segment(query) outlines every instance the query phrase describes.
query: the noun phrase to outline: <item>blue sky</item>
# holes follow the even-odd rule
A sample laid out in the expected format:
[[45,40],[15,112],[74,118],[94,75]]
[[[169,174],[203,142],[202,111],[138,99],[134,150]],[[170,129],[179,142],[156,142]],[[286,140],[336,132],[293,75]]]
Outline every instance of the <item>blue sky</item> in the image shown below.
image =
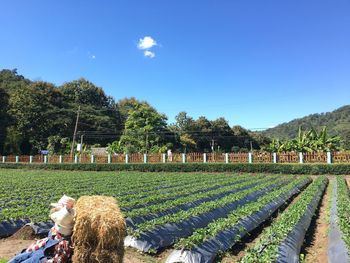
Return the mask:
[[[117,99],[133,96],[139,99],[148,101],[173,122],[176,114],[181,111],[185,111],[194,118],[203,115],[211,119],[223,116],[233,125],[239,124],[247,128],[265,128],[309,114],[330,111],[349,103],[350,93],[350,1],[343,0],[272,0],[201,0],[143,1],[139,0],[107,1],[68,1],[0,0],[0,68],[17,68],[19,73],[33,80],[45,80],[59,85],[64,82],[83,77],[104,88],[105,92]],[[138,44],[147,35],[156,43],[147,42],[149,49],[139,49]],[[143,55],[146,50],[149,56]]]

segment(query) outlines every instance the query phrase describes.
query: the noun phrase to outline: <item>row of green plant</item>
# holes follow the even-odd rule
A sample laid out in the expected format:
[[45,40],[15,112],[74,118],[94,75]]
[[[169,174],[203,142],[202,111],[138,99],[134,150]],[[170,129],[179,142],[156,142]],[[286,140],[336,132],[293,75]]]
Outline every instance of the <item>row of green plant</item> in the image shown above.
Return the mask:
[[288,235],[299,222],[304,215],[307,208],[314,199],[321,195],[324,190],[328,180],[324,175],[316,179],[313,183],[308,186],[306,190],[301,193],[300,198],[285,211],[272,225],[264,230],[262,236],[254,247],[248,250],[247,254],[239,261],[242,263],[275,262],[278,255],[278,248]]
[[[209,239],[214,238],[217,234],[221,232],[232,228],[245,218],[255,213],[260,211],[264,207],[293,189],[297,186],[306,184],[312,180],[306,177],[300,177],[295,179],[285,186],[280,188],[276,188],[272,191],[265,195],[259,198],[255,202],[247,204],[237,209],[230,213],[227,217],[216,220],[207,225],[206,227],[198,229],[189,237],[180,239],[176,244],[176,247],[180,249],[190,249],[194,246],[200,244]],[[233,239],[236,237],[232,237]]]
[[158,190],[150,192],[141,192],[137,194],[130,196],[122,196],[117,200],[121,201],[124,207],[130,207],[138,205],[148,206],[149,203],[158,202],[156,203],[165,201],[169,199],[174,199],[178,200],[179,198],[196,194],[203,192],[207,192],[215,189],[233,185],[246,180],[250,179],[250,177],[231,177],[227,176],[227,178],[218,179],[214,177],[209,180],[202,180],[195,183],[191,183],[183,182],[183,184],[176,187],[170,188],[172,189],[166,188],[165,190],[161,188]]
[[338,220],[337,222],[341,230],[342,234],[342,238],[344,241],[346,245],[349,255],[350,247],[350,228],[349,224],[350,220],[350,209],[349,202],[350,204],[349,190],[344,177],[342,176],[337,176],[336,180],[337,182],[337,214]]
[[[35,221],[42,220],[48,220],[47,216],[49,212],[49,204],[56,201],[65,193],[77,199],[80,195],[88,195],[99,194],[112,195],[118,198],[128,195],[130,199],[139,197],[138,192],[144,193],[144,191],[148,189],[147,195],[152,195],[153,192],[158,193],[160,188],[164,186],[172,186],[186,185],[186,180],[199,185],[204,181],[211,185],[216,179],[224,184],[227,181],[236,181],[235,176],[230,176],[223,174],[168,174],[162,173],[158,174],[136,173],[121,173],[117,174],[113,172],[86,172],[82,173],[72,172],[15,170],[1,170],[0,175],[0,221],[11,219],[31,218]],[[119,204],[123,207],[123,201]]]
[[314,175],[323,174],[336,174],[334,175],[350,174],[350,164],[271,164],[241,164],[209,163],[183,163],[149,164],[22,164],[0,163],[0,168],[17,169],[29,169],[52,170],[86,171],[129,171],[152,172],[236,172],[259,173],[308,174]]
[[[5,183],[0,186],[0,196],[1,200],[5,199],[7,201],[11,201],[11,195],[10,197],[6,194],[6,190],[10,189],[12,194],[19,199],[25,194],[25,191],[30,191],[34,190],[43,193],[49,192],[43,182],[50,180],[52,184],[58,184],[60,185],[59,189],[65,190],[65,188],[78,182],[80,190],[88,188],[92,192],[97,194],[101,191],[112,190],[114,194],[117,194],[123,196],[134,191],[141,192],[140,189],[144,191],[149,190],[156,190],[163,186],[169,186],[169,187],[182,185],[186,182],[193,183],[206,179],[213,180],[212,176],[207,177],[200,175],[194,175],[190,177],[186,174],[179,174],[176,176],[165,176],[162,174],[137,174],[136,176],[132,174],[125,175],[121,175],[121,180],[114,182],[115,178],[112,174],[100,173],[93,173],[94,185],[91,184],[91,172],[86,173],[86,176],[72,172],[64,173],[65,175],[60,174],[60,177],[64,177],[62,182],[58,182],[54,181],[56,172],[45,172],[48,178],[43,178],[37,171],[36,174],[32,179],[35,184],[24,184],[28,172],[19,170],[12,170],[11,175],[6,177],[6,173],[1,175],[0,180],[4,178]],[[19,182],[17,175],[15,177],[15,172],[23,174],[24,175]],[[218,180],[227,178],[227,176],[218,175]],[[99,185],[105,186],[101,190]],[[105,182],[109,182],[106,186]],[[23,199],[27,199],[26,195]]]
[[297,137],[291,140],[281,141],[277,139],[273,139],[271,143],[267,147],[263,147],[264,150],[271,152],[292,152],[290,151],[299,152],[320,152],[337,151],[341,149],[340,146],[341,140],[339,136],[329,136],[326,127],[323,127],[319,133],[318,133],[316,129],[312,128],[308,131],[303,131],[300,126]]
[[168,215],[167,215],[139,224],[136,229],[128,229],[128,234],[136,237],[140,237],[140,233],[148,231],[153,229],[160,225],[179,222],[205,213],[234,202],[243,198],[250,194],[254,193],[267,187],[276,184],[281,183],[281,184],[285,183],[291,179],[279,178],[276,177],[271,180],[264,182],[253,187],[248,189],[230,194],[220,199],[207,202],[201,204],[195,207],[185,211],[184,210]]
[[263,179],[259,178],[255,177],[247,177],[244,181],[237,184],[224,185],[218,189],[214,189],[209,191],[202,191],[196,194],[188,195],[172,200],[167,201],[160,204],[156,204],[147,206],[130,211],[125,213],[125,216],[131,218],[159,212],[176,207],[177,206],[185,204],[199,200],[208,197],[216,195],[221,194],[229,193],[238,189],[244,187],[251,185],[256,182],[256,183],[260,183],[266,181],[270,181],[272,178],[267,178]]
[[[142,181],[142,175],[139,182],[133,182],[135,178],[130,182],[125,175],[118,185],[112,184],[108,178],[104,177],[105,181],[102,185],[102,181],[98,178],[94,178],[94,187],[90,187],[92,182],[85,182],[81,180],[69,180],[70,184],[79,186],[79,192],[86,192],[91,191],[91,194],[98,194],[109,195],[117,197],[119,202],[122,207],[127,207],[141,202],[146,203],[148,198],[151,200],[160,197],[160,193],[173,191],[175,196],[177,191],[181,192],[186,184],[193,189],[202,189],[206,185],[215,185],[219,186],[229,184],[240,179],[240,177],[224,176],[212,176],[208,177],[200,175],[195,175],[192,177],[180,175],[177,177],[163,176],[163,178],[157,176],[153,178],[149,176]],[[13,207],[25,207],[28,203],[28,198],[33,202],[40,197],[38,195],[44,196],[44,197],[51,194],[51,188],[46,187],[43,189],[33,189],[23,186],[20,193],[17,190],[13,191],[7,191],[3,190],[0,196],[0,204],[3,209],[7,209]],[[74,193],[75,189],[70,189],[68,193]],[[38,194],[35,196],[31,197],[33,191]],[[65,183],[62,183],[61,188],[66,187]],[[163,189],[162,186],[166,186],[170,188]],[[17,185],[22,185],[19,181]],[[132,189],[137,190],[135,193]],[[148,184],[152,182],[152,186]]]

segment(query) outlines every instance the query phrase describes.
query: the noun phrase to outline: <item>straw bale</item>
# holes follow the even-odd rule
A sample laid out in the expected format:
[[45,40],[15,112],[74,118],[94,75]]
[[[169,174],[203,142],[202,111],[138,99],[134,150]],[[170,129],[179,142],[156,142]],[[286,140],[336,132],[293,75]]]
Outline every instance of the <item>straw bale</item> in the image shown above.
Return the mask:
[[73,263],[84,262],[91,262],[122,263],[124,252],[124,239],[126,235],[126,226],[125,221],[121,213],[116,201],[113,197],[99,196],[81,196],[78,200],[75,206],[76,212],[76,216],[72,239],[74,250],[73,258],[72,259]]

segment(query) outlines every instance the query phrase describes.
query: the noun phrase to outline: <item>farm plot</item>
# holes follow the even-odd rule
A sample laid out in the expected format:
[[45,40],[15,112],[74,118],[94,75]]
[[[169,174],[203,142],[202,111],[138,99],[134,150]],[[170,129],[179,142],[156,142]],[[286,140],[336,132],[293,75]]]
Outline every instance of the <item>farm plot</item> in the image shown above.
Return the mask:
[[[268,228],[264,229],[254,247],[247,251],[240,262],[298,262],[300,249],[304,242],[304,237],[329,180],[323,176],[313,180],[306,176],[241,174],[243,175],[198,173],[190,174],[168,173],[148,173],[78,172],[46,171],[0,170],[0,238],[10,235],[27,222],[41,223],[48,222],[49,204],[56,201],[64,193],[75,198],[84,195],[107,195],[116,197],[126,220],[129,232],[124,245],[152,254],[170,248],[165,261],[169,263],[175,262],[198,263],[215,261],[224,251],[228,251],[244,237],[259,227],[283,206],[287,206],[297,195],[298,197]],[[340,234],[348,247],[350,231],[347,223],[350,212],[348,207],[349,199],[348,188],[343,176],[338,176],[332,185],[336,186],[337,194],[333,197],[338,208],[337,212]]]

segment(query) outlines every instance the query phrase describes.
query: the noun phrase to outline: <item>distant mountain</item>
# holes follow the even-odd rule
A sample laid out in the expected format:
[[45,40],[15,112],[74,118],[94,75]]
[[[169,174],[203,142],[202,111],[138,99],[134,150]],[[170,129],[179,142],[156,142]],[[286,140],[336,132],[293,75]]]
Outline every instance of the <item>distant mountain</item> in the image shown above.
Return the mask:
[[295,138],[297,134],[300,125],[304,130],[309,129],[313,127],[319,131],[321,127],[326,126],[328,130],[329,135],[338,135],[344,140],[343,145],[346,149],[350,149],[350,105],[346,105],[331,112],[322,113],[318,114],[314,114],[301,118],[295,119],[289,122],[281,124],[273,128],[268,129],[262,132],[263,134],[269,137],[273,138],[284,139],[288,139]]

